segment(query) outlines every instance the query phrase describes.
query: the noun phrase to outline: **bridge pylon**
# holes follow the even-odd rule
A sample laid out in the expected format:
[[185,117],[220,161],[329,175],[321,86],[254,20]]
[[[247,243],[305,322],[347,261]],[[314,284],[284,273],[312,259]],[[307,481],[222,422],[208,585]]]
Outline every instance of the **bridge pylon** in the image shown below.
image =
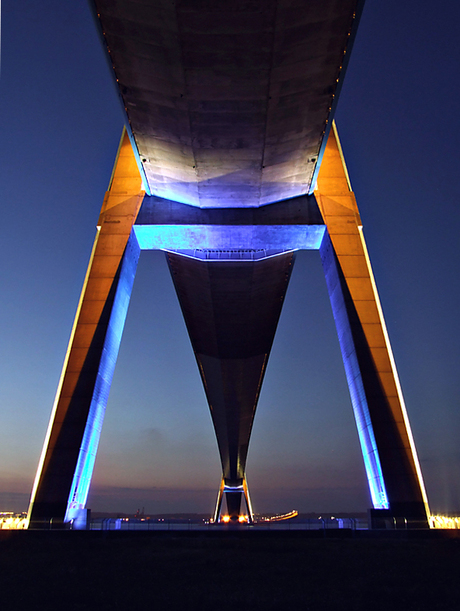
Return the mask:
[[295,250],[312,249],[320,252],[354,412],[375,519],[394,525],[428,527],[428,503],[401,389],[364,238],[362,224],[345,165],[335,126],[329,135],[314,193],[252,209],[201,209],[145,194],[136,161],[127,133],[123,135],[110,186],[103,203],[96,236],[31,497],[29,519],[31,527],[77,523],[85,508],[107,401],[140,252],[145,249],[164,250],[200,372],[216,435],[223,476],[213,519],[219,520],[224,495],[231,521],[239,520],[244,496],[249,520],[253,515],[246,482],[246,463],[254,417],[266,368],[295,259]]

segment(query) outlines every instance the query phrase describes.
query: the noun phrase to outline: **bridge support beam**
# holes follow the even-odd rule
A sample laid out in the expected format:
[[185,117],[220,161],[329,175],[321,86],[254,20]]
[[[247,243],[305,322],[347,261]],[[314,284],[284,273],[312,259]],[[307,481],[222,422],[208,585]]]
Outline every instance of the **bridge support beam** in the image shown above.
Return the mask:
[[[219,490],[215,509],[212,521],[214,523],[228,522],[234,524],[238,522],[244,522],[252,524],[254,520],[254,516],[246,479],[243,480],[243,484],[235,487],[225,485],[225,480],[223,477]],[[222,515],[222,506],[224,495],[227,505],[227,514]],[[242,514],[241,509],[241,504],[243,495],[245,500],[246,514]]]
[[322,162],[315,195],[327,229],[320,251],[338,335],[357,426],[374,509],[395,518],[394,523],[428,527],[429,508],[427,498],[388,336],[364,239],[360,217],[348,177],[335,127],[331,131]]
[[140,249],[132,228],[144,195],[138,169],[127,134],[124,131],[110,185],[103,203],[97,233],[68,348],[48,430],[36,476],[29,509],[29,523],[31,527],[46,527],[52,523],[56,528],[77,518],[86,502],[109,391],[130,297]]

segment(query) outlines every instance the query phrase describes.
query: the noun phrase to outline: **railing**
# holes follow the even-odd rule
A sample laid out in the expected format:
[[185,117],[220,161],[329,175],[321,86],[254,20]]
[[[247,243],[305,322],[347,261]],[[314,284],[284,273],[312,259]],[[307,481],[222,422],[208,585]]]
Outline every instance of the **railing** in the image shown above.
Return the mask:
[[[198,522],[190,520],[188,521],[166,520],[107,519],[91,519],[90,530],[151,531],[199,531],[205,530],[209,531],[233,528],[225,524],[213,524],[206,521]],[[347,529],[354,530],[367,530],[367,519],[349,518],[320,518],[316,519],[284,520],[279,522],[267,521],[256,522],[255,524],[239,524],[235,527],[240,531],[250,530],[259,531],[300,531],[335,530]]]

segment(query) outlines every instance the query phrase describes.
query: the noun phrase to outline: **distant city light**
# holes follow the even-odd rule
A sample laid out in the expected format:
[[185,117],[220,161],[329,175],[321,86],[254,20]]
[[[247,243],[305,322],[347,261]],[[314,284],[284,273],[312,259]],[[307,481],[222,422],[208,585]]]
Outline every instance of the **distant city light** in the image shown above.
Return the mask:
[[20,530],[28,528],[28,523],[27,514],[25,513],[18,514],[13,512],[0,512],[0,530]]
[[431,529],[460,529],[460,517],[454,517],[435,515],[431,515],[429,518],[429,525]]

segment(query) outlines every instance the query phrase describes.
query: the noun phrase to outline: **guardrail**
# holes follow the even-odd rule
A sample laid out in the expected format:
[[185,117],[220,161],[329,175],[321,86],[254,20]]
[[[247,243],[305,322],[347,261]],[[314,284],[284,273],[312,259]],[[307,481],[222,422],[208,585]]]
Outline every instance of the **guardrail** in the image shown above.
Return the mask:
[[[228,524],[215,524],[204,521],[203,522],[170,520],[162,520],[112,519],[91,519],[90,530],[152,531],[190,531],[228,529]],[[343,529],[360,530],[366,530],[368,526],[366,519],[350,518],[337,518],[331,519],[320,518],[318,519],[284,520],[279,522],[263,521],[252,524],[239,524],[235,527],[240,531],[249,530],[281,531],[337,530]]]

